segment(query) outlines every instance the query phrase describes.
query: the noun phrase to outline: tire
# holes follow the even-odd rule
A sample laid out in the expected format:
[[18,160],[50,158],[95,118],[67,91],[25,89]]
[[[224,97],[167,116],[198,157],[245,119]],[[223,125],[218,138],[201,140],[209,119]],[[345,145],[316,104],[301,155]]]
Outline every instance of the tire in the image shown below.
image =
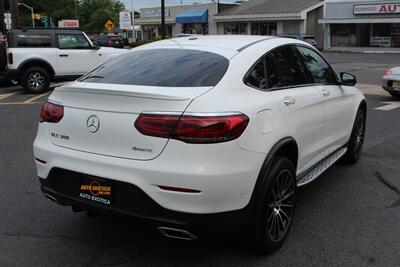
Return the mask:
[[392,97],[396,98],[400,98],[400,93],[393,92],[389,92]]
[[296,182],[295,173],[295,168],[293,164],[289,159],[282,157],[277,157],[271,163],[270,168],[263,174],[261,186],[257,193],[255,200],[253,215],[245,230],[245,239],[250,249],[258,253],[266,254],[272,252],[282,246],[287,235],[288,235],[293,219],[295,207]]
[[347,164],[355,164],[360,159],[364,142],[366,122],[366,113],[364,110],[360,109],[357,112],[352,131],[347,147],[348,150],[342,158],[342,163]]
[[47,70],[41,67],[30,67],[23,71],[20,81],[21,86],[28,91],[32,93],[40,93],[44,92],[48,90],[50,85],[50,75]]

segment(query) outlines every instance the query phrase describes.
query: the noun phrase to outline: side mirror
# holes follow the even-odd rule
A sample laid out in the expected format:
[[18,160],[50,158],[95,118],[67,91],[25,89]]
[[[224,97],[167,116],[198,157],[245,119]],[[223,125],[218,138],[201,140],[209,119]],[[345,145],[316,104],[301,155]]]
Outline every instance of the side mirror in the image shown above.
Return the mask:
[[100,48],[100,46],[95,42],[93,42],[93,49],[95,50],[99,50]]
[[357,79],[356,78],[353,74],[345,72],[341,72],[340,75],[341,81],[341,85],[352,86],[353,86],[357,83]]

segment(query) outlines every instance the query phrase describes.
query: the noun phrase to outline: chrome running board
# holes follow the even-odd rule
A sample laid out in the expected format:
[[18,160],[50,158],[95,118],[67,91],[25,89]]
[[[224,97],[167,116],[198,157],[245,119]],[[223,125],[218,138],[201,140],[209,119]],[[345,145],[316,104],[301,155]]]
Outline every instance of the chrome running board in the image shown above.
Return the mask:
[[304,175],[300,175],[297,181],[297,185],[298,187],[303,186],[313,181],[337,161],[346,153],[347,149],[347,147],[342,147],[331,154],[321,161],[310,170],[305,173]]

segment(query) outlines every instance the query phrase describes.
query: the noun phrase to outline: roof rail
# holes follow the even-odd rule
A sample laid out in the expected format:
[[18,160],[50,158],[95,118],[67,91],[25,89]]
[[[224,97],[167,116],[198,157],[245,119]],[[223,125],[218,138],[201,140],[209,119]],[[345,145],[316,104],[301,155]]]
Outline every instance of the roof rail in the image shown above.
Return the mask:
[[253,42],[246,45],[236,50],[239,52],[241,52],[246,49],[260,42],[271,39],[276,38],[276,37],[269,36],[269,37],[264,38]]

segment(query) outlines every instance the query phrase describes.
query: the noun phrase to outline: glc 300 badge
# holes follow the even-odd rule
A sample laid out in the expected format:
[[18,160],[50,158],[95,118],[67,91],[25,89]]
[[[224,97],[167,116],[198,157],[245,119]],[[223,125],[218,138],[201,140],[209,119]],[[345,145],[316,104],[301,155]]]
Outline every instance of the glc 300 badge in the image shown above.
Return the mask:
[[100,122],[99,118],[95,115],[91,115],[87,120],[87,124],[86,124],[89,131],[89,132],[94,133],[95,133],[99,130],[100,126]]

